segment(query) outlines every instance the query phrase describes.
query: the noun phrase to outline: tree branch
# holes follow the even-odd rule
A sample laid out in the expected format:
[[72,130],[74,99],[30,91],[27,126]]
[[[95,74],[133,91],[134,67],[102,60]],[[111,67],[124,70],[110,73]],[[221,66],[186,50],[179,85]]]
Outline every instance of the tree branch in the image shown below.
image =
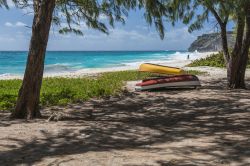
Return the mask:
[[246,31],[245,38],[243,42],[243,51],[245,52],[249,52],[250,42],[250,2],[248,2],[245,6],[245,11],[246,15],[245,20],[246,18]]
[[242,48],[243,39],[244,35],[245,23],[245,19],[241,12],[238,12],[237,15],[237,33],[236,40],[233,51],[233,55],[236,56],[239,54]]
[[221,27],[221,32],[222,44],[224,56],[224,58],[227,64],[229,62],[230,56],[228,47],[227,32],[226,25],[223,24]]
[[210,11],[214,16],[220,25],[221,27],[224,23],[221,18],[217,12],[211,5],[206,3],[205,5]]
[[228,11],[223,3],[224,2],[220,3],[222,7],[222,8],[226,14],[226,15],[223,21],[224,24],[227,24],[229,17],[229,12]]
[[227,30],[226,26],[228,21],[228,18],[226,18],[230,16],[226,16],[225,20],[222,20],[222,19],[219,15],[215,8],[208,2],[204,2],[204,4],[210,11],[214,16],[216,19],[221,28],[221,34],[223,50],[224,54],[224,58],[227,64],[229,62],[230,56],[228,46],[227,34]]

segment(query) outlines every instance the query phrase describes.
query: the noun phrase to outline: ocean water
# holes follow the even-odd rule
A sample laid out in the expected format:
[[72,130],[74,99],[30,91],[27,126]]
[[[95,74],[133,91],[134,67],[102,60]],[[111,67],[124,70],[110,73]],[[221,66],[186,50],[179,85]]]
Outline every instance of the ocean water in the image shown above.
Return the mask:
[[[56,73],[73,72],[79,70],[85,69],[102,68],[107,68],[129,66],[134,66],[147,62],[159,63],[163,61],[180,60],[186,59],[188,52],[182,51],[76,51],[49,51],[46,53],[45,68],[45,73]],[[0,51],[0,76],[13,75],[22,75],[25,69],[27,57],[27,52],[23,51]]]

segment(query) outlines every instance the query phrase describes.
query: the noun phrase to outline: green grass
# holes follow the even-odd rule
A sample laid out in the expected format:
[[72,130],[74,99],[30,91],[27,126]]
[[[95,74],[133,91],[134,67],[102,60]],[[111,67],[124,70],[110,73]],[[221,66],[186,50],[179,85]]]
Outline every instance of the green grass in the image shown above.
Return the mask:
[[209,73],[205,72],[196,70],[190,70],[186,71],[187,74],[196,75],[206,75]]
[[[190,67],[205,66],[216,67],[225,68],[225,61],[223,57],[223,53],[221,52],[217,54],[213,54],[205,58],[200,59],[196,60],[195,60],[191,63],[188,65],[186,66]],[[246,67],[250,68],[250,60],[248,62],[248,66]]]
[[[146,73],[140,73],[136,71],[122,71],[116,72],[104,73],[97,77],[93,78],[89,77],[83,78],[48,78],[44,79],[41,91],[40,103],[42,106],[57,105],[65,105],[69,103],[73,103],[85,101],[91,98],[98,97],[103,97],[118,94],[122,92],[122,88],[125,81],[138,80],[144,79],[152,76],[152,74]],[[21,85],[21,80],[0,80],[0,110],[13,110],[17,97],[18,91]],[[197,75],[204,74],[203,72],[195,71],[190,71],[187,73]]]

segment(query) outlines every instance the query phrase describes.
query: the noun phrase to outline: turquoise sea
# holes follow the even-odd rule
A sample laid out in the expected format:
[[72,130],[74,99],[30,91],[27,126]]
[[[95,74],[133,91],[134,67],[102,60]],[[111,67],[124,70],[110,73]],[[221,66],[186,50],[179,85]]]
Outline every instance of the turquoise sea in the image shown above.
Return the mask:
[[[46,55],[45,69],[45,73],[55,73],[72,72],[83,69],[104,68],[108,68],[126,66],[130,66],[137,65],[144,62],[155,62],[170,61],[174,59],[185,59],[188,53],[184,51],[49,51]],[[24,72],[27,56],[27,51],[0,51],[0,76],[13,75],[22,75]]]

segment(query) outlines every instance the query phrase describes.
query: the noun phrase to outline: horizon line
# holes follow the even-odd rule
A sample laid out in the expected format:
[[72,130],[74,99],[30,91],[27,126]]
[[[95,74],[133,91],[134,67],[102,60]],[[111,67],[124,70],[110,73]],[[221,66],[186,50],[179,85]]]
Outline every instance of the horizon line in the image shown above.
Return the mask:
[[[182,49],[178,50],[171,49],[161,50],[163,49],[159,50],[161,49],[157,50],[48,50],[45,52],[57,52],[55,51],[60,52],[88,52],[86,51],[93,52],[104,52],[119,51],[189,51],[187,50]],[[23,52],[27,52],[30,50],[0,50],[0,52],[19,52],[17,51]]]

